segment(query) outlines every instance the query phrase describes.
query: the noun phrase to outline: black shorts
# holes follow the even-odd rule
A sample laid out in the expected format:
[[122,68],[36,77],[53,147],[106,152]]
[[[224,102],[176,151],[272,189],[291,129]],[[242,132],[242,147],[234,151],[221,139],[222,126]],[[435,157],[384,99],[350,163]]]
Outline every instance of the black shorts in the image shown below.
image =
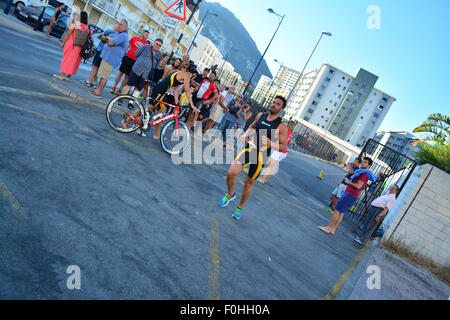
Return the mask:
[[166,94],[164,98],[164,102],[168,103],[169,104],[175,105],[175,100],[173,95],[167,94]]
[[93,63],[92,61],[93,66],[100,67],[100,66],[102,59],[100,56],[101,55],[101,51],[97,51],[93,58]]
[[125,55],[122,59],[122,62],[119,68],[120,72],[122,72],[127,75],[130,75],[133,66],[135,62],[135,60],[134,60],[129,57]]
[[234,159],[242,164],[244,168],[248,168],[248,172],[247,176],[253,180],[256,180],[259,176],[263,167],[268,163],[267,147],[263,148],[259,151],[255,148],[252,148],[248,142],[244,148]]
[[135,87],[136,89],[140,91],[144,88],[145,84],[145,81],[143,77],[139,76],[135,73],[132,70],[127,81],[127,86]]
[[201,108],[200,113],[202,116],[202,120],[209,118],[210,114],[210,105],[203,105]]

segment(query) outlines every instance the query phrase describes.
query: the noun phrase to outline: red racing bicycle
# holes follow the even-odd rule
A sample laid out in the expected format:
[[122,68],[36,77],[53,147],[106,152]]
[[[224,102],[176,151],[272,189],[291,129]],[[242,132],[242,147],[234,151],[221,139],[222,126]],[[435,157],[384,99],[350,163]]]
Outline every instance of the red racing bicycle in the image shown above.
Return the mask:
[[[108,104],[106,111],[106,117],[109,124],[114,130],[123,133],[128,133],[133,132],[139,129],[141,134],[152,127],[162,123],[167,122],[161,129],[160,138],[160,142],[163,150],[172,155],[182,154],[190,144],[190,135],[188,127],[184,122],[180,120],[181,116],[191,108],[188,106],[179,106],[170,104],[163,101],[147,97],[143,100],[130,95],[121,95],[112,99]],[[160,105],[164,105],[170,108],[174,111],[169,114],[150,114],[148,108],[150,100],[156,101]],[[125,128],[122,121],[130,119],[128,127]],[[134,117],[133,114],[140,114]],[[139,113],[135,112],[139,109]]]

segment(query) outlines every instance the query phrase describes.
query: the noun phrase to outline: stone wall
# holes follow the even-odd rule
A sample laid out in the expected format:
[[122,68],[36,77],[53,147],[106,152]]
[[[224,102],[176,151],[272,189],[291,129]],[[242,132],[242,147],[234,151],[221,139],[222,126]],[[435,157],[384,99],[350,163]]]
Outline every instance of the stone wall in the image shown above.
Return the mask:
[[395,217],[383,237],[382,241],[394,240],[406,245],[413,251],[420,253],[430,258],[438,265],[448,267],[450,267],[450,175],[443,171],[437,168],[427,164],[416,168],[415,172],[406,185],[388,216],[385,220],[389,221],[393,216]]

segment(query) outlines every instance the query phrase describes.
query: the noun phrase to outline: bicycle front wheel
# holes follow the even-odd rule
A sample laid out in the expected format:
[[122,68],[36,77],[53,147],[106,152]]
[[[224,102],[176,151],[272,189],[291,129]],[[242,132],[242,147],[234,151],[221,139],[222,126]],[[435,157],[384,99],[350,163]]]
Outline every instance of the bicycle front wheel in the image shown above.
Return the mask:
[[113,129],[119,132],[126,133],[132,132],[136,130],[141,126],[144,113],[144,108],[140,103],[137,98],[130,95],[122,95],[114,98],[109,102],[106,111],[106,117],[108,122]]
[[186,150],[189,146],[190,142],[190,135],[189,130],[184,122],[178,121],[178,130],[176,127],[175,120],[171,120],[164,126],[161,132],[160,139],[161,145],[164,150],[168,153],[172,155],[176,155],[180,154]]

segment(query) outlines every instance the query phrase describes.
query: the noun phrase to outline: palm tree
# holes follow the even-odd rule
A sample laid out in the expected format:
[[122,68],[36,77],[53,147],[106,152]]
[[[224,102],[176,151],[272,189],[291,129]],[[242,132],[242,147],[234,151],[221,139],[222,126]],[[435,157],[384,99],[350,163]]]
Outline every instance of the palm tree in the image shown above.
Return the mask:
[[426,133],[430,133],[433,135],[426,138],[418,140],[412,144],[412,148],[413,147],[425,141],[434,141],[439,143],[444,144],[450,136],[450,117],[443,115],[439,113],[429,115],[426,121],[425,121],[419,126],[412,131],[415,133],[419,133],[421,132]]

